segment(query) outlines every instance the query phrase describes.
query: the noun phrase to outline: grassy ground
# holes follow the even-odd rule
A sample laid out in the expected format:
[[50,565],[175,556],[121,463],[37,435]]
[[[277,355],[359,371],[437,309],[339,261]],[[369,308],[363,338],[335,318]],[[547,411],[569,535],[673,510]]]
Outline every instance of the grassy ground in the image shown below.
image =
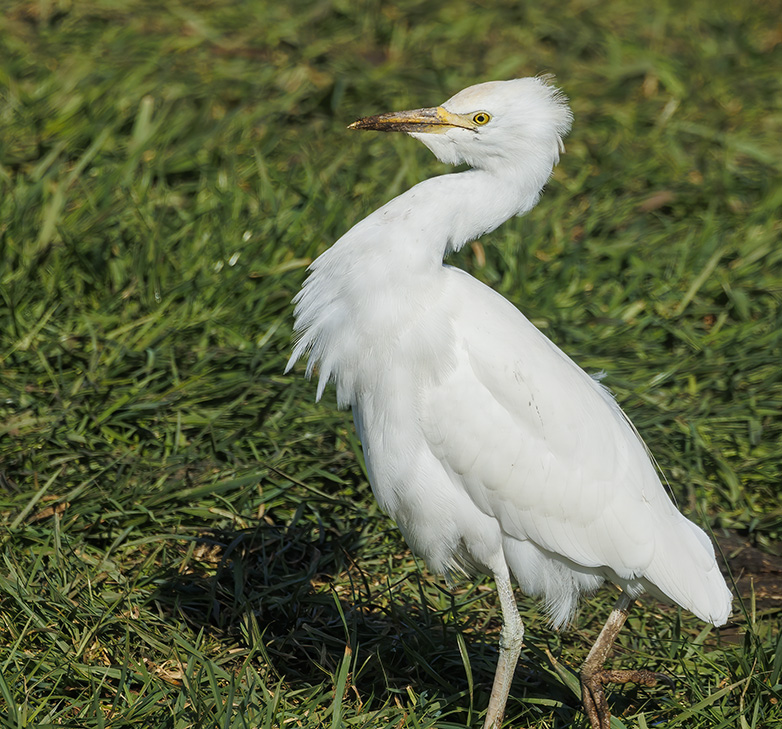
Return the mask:
[[[413,560],[396,530],[371,499],[349,413],[336,412],[332,395],[314,405],[314,387],[299,375],[282,377],[291,328],[291,303],[308,262],[364,214],[413,183],[444,168],[410,139],[346,133],[345,124],[366,113],[434,104],[476,81],[553,71],[571,99],[576,121],[563,162],[537,210],[465,250],[455,261],[514,301],[551,337],[614,390],[664,467],[682,509],[717,532],[736,528],[769,553],[779,549],[782,418],[782,223],[782,29],[778,2],[551,2],[263,2],[40,1],[3,3],[0,24],[0,727],[478,727],[487,702],[500,620],[490,583],[462,584],[452,592]],[[772,727],[782,725],[782,648],[779,611],[757,609],[750,594],[736,609],[734,625],[723,632],[650,601],[634,614],[613,659],[626,667],[644,663],[677,676],[677,691],[618,689],[610,693],[617,727]],[[519,597],[528,637],[508,710],[509,727],[584,727],[571,679],[613,600],[608,590],[584,605],[576,627],[558,636],[547,629],[533,601]]]

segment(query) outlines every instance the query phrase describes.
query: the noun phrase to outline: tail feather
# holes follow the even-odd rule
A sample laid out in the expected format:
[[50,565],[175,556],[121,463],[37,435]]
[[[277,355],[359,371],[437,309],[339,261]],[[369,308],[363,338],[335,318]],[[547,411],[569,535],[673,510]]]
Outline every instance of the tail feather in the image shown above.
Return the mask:
[[717,626],[725,625],[732,610],[732,595],[719,569],[711,541],[702,529],[682,516],[681,522],[663,531],[652,563],[643,576],[649,584],[650,591],[660,593],[705,621]]

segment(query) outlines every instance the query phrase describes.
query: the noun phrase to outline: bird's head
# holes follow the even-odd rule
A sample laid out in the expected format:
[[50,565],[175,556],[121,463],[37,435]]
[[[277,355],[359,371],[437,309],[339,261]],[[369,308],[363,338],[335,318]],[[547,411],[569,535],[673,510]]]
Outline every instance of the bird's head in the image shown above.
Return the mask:
[[481,83],[462,90],[438,107],[387,113],[361,119],[350,125],[350,129],[406,132],[423,142],[441,161],[452,164],[466,163],[478,169],[501,170],[530,164],[535,160],[552,165],[557,162],[562,146],[562,139],[570,129],[572,118],[565,96],[545,78],[531,77],[513,80]]

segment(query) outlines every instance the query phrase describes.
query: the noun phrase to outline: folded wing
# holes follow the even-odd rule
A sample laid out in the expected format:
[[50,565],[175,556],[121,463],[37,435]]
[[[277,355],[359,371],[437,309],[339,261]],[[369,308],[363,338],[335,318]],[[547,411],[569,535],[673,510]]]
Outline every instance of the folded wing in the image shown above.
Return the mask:
[[730,610],[730,594],[720,575],[709,538],[677,511],[664,489],[642,441],[608,392],[576,365],[502,297],[456,269],[451,269],[457,294],[451,302],[454,318],[459,321],[454,367],[446,378],[429,388],[422,410],[424,435],[432,453],[483,512],[497,519],[505,535],[534,543],[538,548],[584,568],[606,568],[605,573],[625,584],[635,582],[665,595],[710,622],[724,622]]

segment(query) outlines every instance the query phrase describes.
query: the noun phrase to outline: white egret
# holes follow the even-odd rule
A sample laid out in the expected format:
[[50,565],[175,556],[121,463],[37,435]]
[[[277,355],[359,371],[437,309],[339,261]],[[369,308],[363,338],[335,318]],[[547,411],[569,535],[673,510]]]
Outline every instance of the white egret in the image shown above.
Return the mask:
[[648,671],[602,671],[602,665],[634,599],[644,591],[669,599],[715,626],[727,622],[732,597],[719,570],[709,537],[675,508],[639,435],[605,388],[572,361],[501,296],[461,270],[443,264],[443,256],[534,207],[559,158],[572,118],[565,97],[544,78],[528,78],[472,85],[437,107],[377,115],[350,124],[351,129],[406,132],[426,145],[441,161],[473,168],[423,181],[360,221],[311,265],[309,275],[295,300],[295,328],[298,338],[287,368],[308,353],[307,376],[319,367],[318,399],[329,381],[335,381],[339,406],[352,408],[373,492],[382,508],[396,521],[410,547],[439,573],[482,572],[494,576],[503,616],[499,658],[484,728],[499,728],[524,635],[511,580],[529,595],[541,596],[554,627],[569,622],[581,593],[591,593],[606,579],[621,587],[621,596],[581,670],[582,696],[593,729],[608,729],[610,717],[602,683],[631,681],[652,685],[661,677]]

